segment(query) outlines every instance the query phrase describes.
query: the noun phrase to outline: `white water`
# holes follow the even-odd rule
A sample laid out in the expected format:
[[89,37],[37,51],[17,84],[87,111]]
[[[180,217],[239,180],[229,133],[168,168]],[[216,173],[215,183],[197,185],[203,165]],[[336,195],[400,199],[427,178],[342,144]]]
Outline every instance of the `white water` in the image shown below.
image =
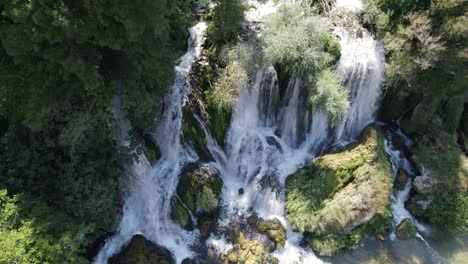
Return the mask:
[[[431,256],[433,263],[439,264],[445,262],[443,258],[439,255],[437,251],[433,249],[423,235],[430,235],[430,228],[416,220],[405,207],[405,202],[408,200],[410,191],[412,186],[412,179],[408,179],[402,191],[395,189],[395,190],[391,197],[392,201],[391,207],[392,211],[392,220],[393,230],[390,236],[390,240],[396,240],[396,229],[401,222],[405,219],[409,219],[415,226],[417,230],[416,238],[420,239]],[[385,139],[385,150],[390,159],[394,176],[396,177],[399,169],[405,169],[410,177],[414,177],[416,172],[412,165],[401,151],[396,149],[391,142],[393,135],[389,134],[390,139]],[[412,141],[407,137],[398,129],[394,134],[403,137],[405,146],[409,148],[412,146]]]
[[348,10],[352,12],[359,12],[363,11],[363,4],[361,0],[336,0],[335,7],[338,8]]
[[[285,182],[287,177],[321,152],[333,138],[331,138],[327,116],[318,110],[311,110],[307,102],[307,96],[300,79],[291,77],[284,95],[280,99],[277,75],[272,66],[259,70],[244,93],[238,100],[225,143],[225,155],[214,155],[224,183],[220,225],[228,228],[237,223],[245,222],[245,218],[254,213],[264,219],[278,218],[287,229],[287,239],[285,247],[274,252],[280,263],[322,263],[309,248],[300,247],[302,235],[292,231],[285,217]],[[342,48],[342,57],[339,63],[338,70],[350,92],[351,107],[343,123],[336,133],[336,140],[342,141],[354,139],[366,125],[373,121],[378,101],[383,75],[384,56],[382,46],[368,34],[359,39],[347,29],[338,27],[335,31],[339,37]],[[216,247],[220,240],[222,245],[226,250],[226,241],[221,237],[212,237],[206,244]],[[208,149],[216,149],[219,153],[219,147],[208,144]],[[253,13],[262,14],[261,10]],[[266,11],[272,10],[269,5]],[[214,142],[211,138],[207,142]]]
[[[375,120],[375,113],[378,108],[381,92],[380,88],[384,79],[384,69],[385,61],[383,44],[374,39],[372,35],[366,30],[361,28],[358,33],[356,29],[346,28],[338,25],[333,32],[338,36],[341,46],[341,57],[337,69],[342,79],[342,84],[349,90],[350,107],[343,122],[338,128],[336,134],[336,141],[346,143],[358,136],[362,129]],[[361,1],[348,1],[352,3]],[[342,2],[346,1],[338,1],[337,3]]]
[[[204,128],[207,138],[207,147],[216,160],[214,165],[219,169],[224,183],[222,197],[221,214],[219,224],[228,228],[237,223],[244,222],[246,217],[254,212],[264,219],[278,218],[287,229],[287,239],[285,247],[273,253],[282,263],[322,263],[311,250],[300,246],[302,235],[292,231],[285,217],[285,182],[287,177],[317,155],[333,140],[345,141],[353,139],[368,123],[372,122],[377,105],[384,66],[380,64],[383,52],[369,34],[360,39],[345,28],[335,30],[342,46],[342,57],[339,63],[338,70],[350,92],[351,107],[345,120],[333,137],[329,127],[327,115],[308,106],[305,93],[300,79],[291,78],[284,95],[280,98],[277,76],[273,67],[265,67],[258,71],[238,101],[225,142],[225,150],[221,149],[212,138],[209,131]],[[187,75],[200,52],[203,32],[207,25],[201,23],[191,29],[191,46],[176,70],[176,80],[167,98],[164,117],[154,136],[162,152],[162,158],[152,167],[143,155],[131,168],[129,184],[121,222],[116,234],[108,241],[96,258],[96,264],[104,263],[122,247],[136,233],[142,233],[149,239],[168,248],[174,255],[178,264],[185,258],[193,256],[189,246],[198,238],[196,232],[185,231],[171,221],[169,215],[171,197],[175,191],[181,166],[198,158],[189,148],[180,145],[182,108],[187,82]],[[278,8],[272,1],[262,4],[250,0],[256,7],[247,12],[247,21],[259,22]],[[206,242],[220,252],[224,252],[232,246],[222,237],[212,237]]]
[[187,77],[195,60],[199,57],[204,39],[203,35],[206,28],[206,23],[201,22],[190,29],[189,49],[181,59],[180,63],[175,69],[176,76],[174,84],[166,98],[164,114],[159,126],[153,136],[161,150],[162,158],[152,167],[144,155],[139,156],[139,162],[135,162],[129,170],[128,188],[121,221],[117,231],[106,243],[95,259],[96,264],[107,263],[108,258],[118,252],[131,238],[136,233],[143,234],[146,238],[167,248],[172,252],[178,264],[184,259],[193,255],[189,248],[196,238],[194,234],[184,230],[170,220],[169,214],[171,206],[171,198],[175,191],[181,167],[187,163],[193,161],[198,158],[194,152],[180,144],[180,140],[182,117],[182,107],[188,84]]

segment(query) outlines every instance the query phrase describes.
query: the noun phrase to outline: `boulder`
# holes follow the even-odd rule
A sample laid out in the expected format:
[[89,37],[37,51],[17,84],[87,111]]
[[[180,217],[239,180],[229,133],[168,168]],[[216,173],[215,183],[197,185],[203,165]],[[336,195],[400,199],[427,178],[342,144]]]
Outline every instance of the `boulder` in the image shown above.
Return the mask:
[[260,232],[267,233],[268,237],[274,241],[277,247],[284,247],[285,243],[286,236],[286,232],[285,230],[278,219],[274,219],[274,220],[267,221],[261,220],[259,221],[257,227]]
[[259,263],[264,264],[271,263],[275,264],[279,261],[268,253],[263,245],[257,240],[248,240],[245,235],[239,227],[235,227],[233,230],[233,239],[234,247],[225,254],[221,254],[219,258],[221,261],[221,263],[251,264],[257,264]]
[[258,217],[256,214],[253,214],[247,218],[247,223],[251,226],[256,226],[259,218]]
[[[379,233],[384,230],[391,215],[386,213],[389,204],[392,187],[393,175],[391,166],[385,151],[383,134],[378,127],[370,126],[362,132],[358,143],[346,148],[340,152],[325,155],[317,158],[308,163],[305,167],[288,177],[286,185],[286,211],[289,222],[294,230],[306,233],[307,240],[315,251],[324,251],[328,254],[341,249],[352,243],[335,243],[335,241],[353,240],[351,235],[357,227],[367,223],[376,217],[380,217],[377,225],[372,232]],[[360,229],[364,233],[360,237],[365,238],[365,229]]]
[[192,220],[192,216],[197,219],[196,227],[200,229],[203,238],[207,238],[211,232],[218,216],[218,208],[221,191],[223,183],[220,177],[217,169],[210,165],[206,164],[192,164],[181,170],[183,171],[177,187],[177,195],[173,198],[171,215],[174,221],[187,230],[191,230],[194,224]]
[[399,168],[397,172],[397,174],[394,182],[394,186],[398,189],[403,189],[406,184],[407,181],[409,177],[408,173],[405,169],[401,168]]
[[154,243],[146,239],[144,236],[138,234],[133,236],[131,240],[118,254],[111,257],[108,261],[109,264],[146,264],[150,263],[167,264],[171,264],[175,262],[169,250]]
[[416,236],[417,231],[414,225],[410,219],[406,218],[407,219],[402,220],[398,226],[397,225],[396,234],[397,238],[402,240],[406,240],[412,238]]

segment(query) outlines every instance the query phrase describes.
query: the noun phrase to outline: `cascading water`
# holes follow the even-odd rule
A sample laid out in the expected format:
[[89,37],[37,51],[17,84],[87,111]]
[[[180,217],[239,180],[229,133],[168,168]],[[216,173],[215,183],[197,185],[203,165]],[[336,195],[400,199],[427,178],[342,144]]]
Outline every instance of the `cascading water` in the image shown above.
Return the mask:
[[[239,98],[226,139],[226,150],[222,160],[215,157],[217,167],[220,171],[224,183],[220,225],[227,227],[240,222],[253,213],[266,220],[276,218],[280,220],[287,230],[287,239],[285,247],[276,251],[274,255],[283,263],[322,263],[311,250],[300,246],[302,235],[292,231],[285,217],[285,182],[287,177],[321,152],[331,140],[328,120],[325,114],[317,110],[311,110],[307,103],[300,78],[291,78],[284,95],[280,98],[276,70],[270,66],[259,70],[244,93]],[[338,68],[344,84],[350,92],[351,106],[345,120],[336,133],[336,141],[350,141],[368,124],[373,121],[383,77],[384,54],[382,46],[367,33],[361,38],[346,28],[338,28],[334,31],[340,38],[342,53]],[[224,237],[213,237],[207,241],[221,252],[229,247]],[[220,150],[218,146],[209,145],[208,149]],[[255,15],[263,12],[256,10]],[[207,142],[214,142],[211,138]],[[267,5],[269,11],[272,7]]]
[[[292,77],[281,99],[276,70],[271,66],[264,67],[258,71],[238,101],[225,142],[225,150],[221,149],[200,121],[207,137],[207,148],[215,159],[214,165],[219,169],[223,182],[221,213],[218,225],[228,228],[244,220],[249,214],[254,213],[265,220],[278,218],[287,230],[287,239],[284,248],[276,250],[273,255],[283,263],[322,263],[310,249],[300,246],[302,235],[292,231],[285,217],[285,182],[287,177],[321,152],[332,141],[350,141],[373,119],[377,104],[383,72],[383,49],[367,32],[360,38],[348,29],[339,27],[334,30],[340,38],[342,53],[338,68],[344,84],[349,89],[351,105],[344,122],[333,134],[326,115],[317,109],[312,109],[308,106],[300,79]],[[152,167],[144,156],[140,156],[140,161],[133,165],[121,222],[116,234],[108,241],[96,258],[96,263],[103,263],[114,254],[136,233],[142,233],[149,239],[166,247],[173,252],[178,263],[185,258],[193,255],[189,247],[197,238],[196,232],[184,231],[169,219],[170,201],[176,187],[181,166],[197,159],[196,154],[180,144],[182,109],[188,73],[200,52],[205,24],[199,23],[191,29],[190,49],[176,68],[176,80],[166,100],[164,116],[154,136],[161,150],[162,158]],[[254,23],[262,20],[265,16],[274,12],[278,6],[274,1],[263,2],[249,1],[254,8],[246,14],[248,22]],[[218,252],[224,252],[231,246],[222,235],[218,237],[212,236],[206,243],[215,247]],[[340,8],[357,10],[344,5]]]
[[433,263],[438,264],[444,263],[443,259],[430,245],[423,235],[428,235],[430,232],[429,228],[415,219],[405,207],[405,202],[408,200],[410,191],[412,186],[412,178],[416,175],[416,171],[411,163],[400,150],[395,147],[393,143],[393,137],[397,136],[402,137],[406,148],[410,149],[412,145],[412,141],[408,138],[399,129],[395,131],[387,131],[385,142],[385,150],[390,159],[394,176],[396,177],[400,169],[406,170],[410,177],[402,190],[395,190],[391,198],[392,202],[391,208],[392,210],[392,219],[393,231],[390,235],[390,239],[395,240],[396,238],[395,232],[398,225],[405,219],[409,219],[415,226],[417,230],[416,237],[423,242],[432,259]]
[[199,56],[204,39],[203,35],[207,24],[201,21],[190,29],[189,49],[181,59],[180,63],[175,70],[175,82],[166,98],[163,117],[156,131],[153,135],[161,151],[162,158],[152,167],[144,155],[139,155],[139,161],[134,163],[129,170],[130,178],[121,221],[117,231],[106,243],[95,259],[96,264],[106,263],[108,258],[117,253],[123,245],[129,241],[134,234],[139,233],[156,243],[163,245],[173,252],[178,264],[184,259],[193,255],[189,248],[196,238],[192,233],[184,230],[170,220],[169,214],[171,206],[171,198],[175,191],[181,167],[186,164],[197,159],[196,153],[181,145],[180,141],[182,118],[182,107],[188,84],[188,76],[193,64]]
[[[384,69],[385,61],[383,44],[374,39],[372,35],[365,29],[361,27],[357,28],[351,28],[342,26],[338,26],[333,30],[339,39],[341,47],[341,57],[337,69],[342,79],[342,84],[349,90],[350,107],[342,124],[338,127],[335,140],[340,143],[346,143],[358,136],[362,129],[375,119],[374,115],[378,107],[378,102],[381,92],[381,86],[384,79]],[[348,1],[343,0],[336,3],[336,12],[358,12],[362,11],[362,2],[358,0]]]

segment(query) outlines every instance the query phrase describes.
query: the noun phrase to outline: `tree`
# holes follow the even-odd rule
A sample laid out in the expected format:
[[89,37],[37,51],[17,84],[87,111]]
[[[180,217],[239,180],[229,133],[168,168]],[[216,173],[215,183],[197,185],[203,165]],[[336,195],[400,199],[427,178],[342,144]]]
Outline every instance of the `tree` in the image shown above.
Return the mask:
[[240,30],[244,19],[244,15],[245,7],[242,0],[217,0],[215,8],[213,10],[213,15],[212,20],[209,25],[207,29],[207,37],[209,41],[213,43],[222,42],[228,42],[235,37]]

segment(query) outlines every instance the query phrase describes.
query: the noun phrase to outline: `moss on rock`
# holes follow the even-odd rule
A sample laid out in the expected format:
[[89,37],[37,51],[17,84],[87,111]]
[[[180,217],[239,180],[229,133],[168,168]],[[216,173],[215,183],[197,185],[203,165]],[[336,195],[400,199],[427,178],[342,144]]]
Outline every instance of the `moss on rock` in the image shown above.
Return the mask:
[[[349,238],[357,227],[362,228],[355,234],[358,238],[350,240],[361,240],[366,230],[363,226],[377,216],[389,219],[390,215],[386,213],[389,204],[393,178],[390,164],[385,153],[383,136],[380,130],[374,126],[370,126],[363,131],[359,144],[340,153],[330,154],[317,158],[288,178],[287,183],[287,198],[286,209],[289,222],[294,229],[307,234],[311,246],[318,251],[322,251],[324,247],[333,248],[333,252],[339,249],[348,247],[349,243],[341,243],[343,235]],[[386,221],[379,221],[382,229]],[[313,241],[319,238],[323,243]]]
[[172,207],[171,218],[184,228],[189,230],[193,228],[190,212],[198,219],[197,226],[202,232],[203,237],[207,237],[217,217],[219,200],[223,183],[220,177],[217,169],[207,164],[191,164],[184,169],[177,187],[177,195],[174,199]]
[[277,247],[284,247],[286,238],[286,232],[285,230],[278,219],[274,219],[269,221],[261,220],[258,222],[257,229],[261,232],[263,232],[267,234],[269,238],[273,240],[275,243]]
[[134,235],[129,243],[116,255],[112,256],[109,260],[109,264],[145,264],[149,263],[170,264],[175,263],[170,251],[162,247],[147,240],[144,236],[140,235]]
[[219,257],[221,263],[252,264],[257,264],[278,263],[278,260],[268,253],[264,246],[257,240],[248,240],[244,234],[239,227],[234,227],[233,232],[233,238],[234,247],[225,254],[221,254]]
[[397,227],[396,231],[396,235],[398,238],[399,239],[406,240],[415,237],[417,232],[415,227],[411,220],[407,218],[402,221],[401,221]]

